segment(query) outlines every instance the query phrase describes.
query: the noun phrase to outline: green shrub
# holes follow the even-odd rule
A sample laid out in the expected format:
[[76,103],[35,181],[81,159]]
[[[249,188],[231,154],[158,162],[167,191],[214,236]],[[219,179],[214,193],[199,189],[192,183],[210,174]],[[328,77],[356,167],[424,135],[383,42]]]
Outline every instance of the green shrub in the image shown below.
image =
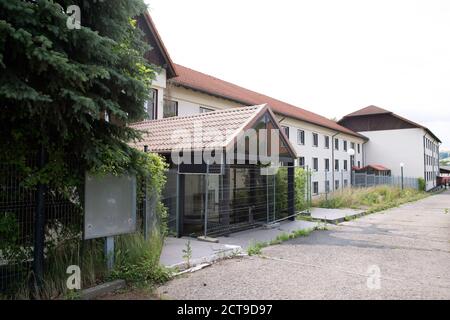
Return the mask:
[[424,178],[419,178],[418,181],[418,186],[419,184],[418,189],[420,191],[425,191],[426,189],[426,183]]
[[[308,173],[304,169],[300,168],[294,168],[294,189],[295,191],[294,196],[295,210],[296,212],[304,210],[309,207],[306,193],[307,177]],[[278,214],[283,213],[287,214],[288,202],[288,168],[280,167],[276,174],[276,211]]]

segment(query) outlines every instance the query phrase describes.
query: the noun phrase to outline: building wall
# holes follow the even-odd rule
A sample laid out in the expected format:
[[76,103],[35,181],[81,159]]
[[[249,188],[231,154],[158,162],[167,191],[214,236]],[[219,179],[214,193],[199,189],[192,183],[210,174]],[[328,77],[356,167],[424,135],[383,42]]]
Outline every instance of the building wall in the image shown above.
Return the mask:
[[[165,95],[165,98],[169,100],[173,100],[178,102],[178,116],[186,116],[200,113],[200,107],[207,108],[213,110],[221,110],[233,107],[242,107],[243,105],[224,99],[218,98],[211,95],[205,94],[200,92],[169,84],[168,85]],[[162,107],[161,109],[161,119],[162,117]]]
[[[298,155],[305,158],[305,166],[309,168],[313,168],[313,157],[318,158],[318,171],[313,173],[312,178],[312,182],[318,182],[319,193],[325,193],[325,174],[330,182],[330,191],[335,187],[334,181],[339,180],[339,187],[343,187],[345,180],[349,185],[351,180],[350,167],[350,157],[343,147],[343,141],[346,140],[348,145],[347,150],[351,148],[351,142],[355,142],[355,166],[364,166],[363,149],[363,139],[329,129],[292,118],[277,116],[281,125],[289,127],[290,132],[289,139],[296,150]],[[200,107],[207,108],[214,110],[221,110],[233,107],[243,107],[244,105],[228,100],[216,97],[196,91],[169,84],[165,92],[165,98],[171,100],[178,102],[178,116],[186,116],[200,113]],[[334,145],[332,138],[333,134],[339,141],[339,150],[334,150],[334,159],[339,160],[339,172],[335,172],[333,178],[333,172],[334,166],[332,152]],[[297,139],[297,129],[305,130],[305,145],[299,145]],[[319,142],[318,147],[313,147],[313,132],[318,134]],[[330,136],[330,148],[326,149],[324,144],[325,136]],[[325,159],[329,159],[330,165],[330,171],[325,173]],[[347,171],[343,172],[344,164],[344,160],[347,160]],[[160,118],[162,118],[162,108],[160,108]]]
[[426,132],[423,138],[423,142],[425,153],[424,159],[425,169],[425,178],[426,182],[427,190],[431,189],[437,186],[436,178],[440,175],[439,164],[439,144],[431,135]]
[[[413,128],[409,129],[388,130],[359,132],[368,137],[369,141],[366,145],[366,157],[368,164],[380,164],[390,169],[393,176],[401,176],[401,170],[400,163],[404,163],[404,177],[424,178],[427,183],[426,188],[428,190],[436,186],[436,177],[438,172],[437,161],[433,166],[430,159],[430,164],[425,166],[427,154],[434,159],[438,159],[438,143],[421,128]],[[426,141],[424,149],[424,138],[430,139],[429,147],[426,146]],[[427,179],[426,172],[431,172]]]
[[[318,158],[318,170],[312,172],[312,183],[318,182],[318,194],[325,193],[325,181],[328,180],[330,191],[337,188],[335,181],[338,180],[339,188],[343,186],[346,181],[349,186],[351,179],[351,174],[350,155],[344,149],[344,141],[347,141],[347,151],[352,147],[352,141],[355,145],[354,148],[355,152],[354,161],[355,166],[364,166],[364,159],[363,155],[364,151],[364,139],[338,132],[333,130],[296,119],[278,116],[281,125],[285,127],[289,127],[289,138],[299,157],[304,157],[305,163],[305,167],[313,169],[313,158]],[[297,140],[298,130],[304,131],[304,144]],[[318,134],[318,147],[313,146],[313,133]],[[325,137],[329,136],[329,148],[325,148]],[[325,159],[329,159],[329,171],[326,171],[325,164]],[[334,140],[338,139],[339,150],[335,150]],[[339,161],[339,170],[335,170],[335,160]],[[344,161],[347,160],[347,170],[344,170]]]

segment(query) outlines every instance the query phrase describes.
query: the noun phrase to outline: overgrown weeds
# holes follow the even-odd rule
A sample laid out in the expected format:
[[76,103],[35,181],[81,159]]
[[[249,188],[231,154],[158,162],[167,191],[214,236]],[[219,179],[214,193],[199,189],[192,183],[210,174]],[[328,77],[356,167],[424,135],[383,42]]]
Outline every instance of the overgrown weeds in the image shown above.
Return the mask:
[[154,235],[146,241],[141,233],[120,236],[116,244],[117,247],[115,255],[115,267],[108,278],[113,279],[124,279],[129,284],[136,286],[150,286],[166,282],[171,276],[171,272],[159,264],[161,250],[163,243],[161,239],[158,235]]
[[328,198],[323,197],[313,200],[313,207],[330,208],[345,208],[362,209],[366,211],[366,213],[372,213],[388,209],[409,202],[420,200],[428,196],[430,194],[413,189],[406,189],[402,190],[401,188],[389,186],[377,186],[375,187],[354,189],[356,188],[349,188],[328,196]]

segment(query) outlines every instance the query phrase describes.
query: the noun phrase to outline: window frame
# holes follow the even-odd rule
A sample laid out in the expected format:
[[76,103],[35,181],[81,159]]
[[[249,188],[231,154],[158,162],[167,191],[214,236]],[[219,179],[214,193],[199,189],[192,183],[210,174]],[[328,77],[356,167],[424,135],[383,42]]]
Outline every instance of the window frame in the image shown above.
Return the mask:
[[[319,182],[317,181],[313,181],[313,193],[314,195],[318,195],[319,193]],[[316,190],[317,188],[317,192]]]
[[305,131],[301,129],[297,129],[297,144],[300,145],[305,145]]
[[203,106],[199,106],[199,108],[200,114],[205,113],[212,112],[216,110],[208,107]]
[[[300,167],[304,168],[306,164],[305,159],[305,157],[303,156],[298,158],[299,164]],[[304,163],[302,164],[301,162],[302,162]],[[304,160],[302,161],[300,160]]]
[[281,126],[281,130],[282,129],[284,134],[285,134],[288,139],[290,138],[290,130],[289,126]]
[[314,133],[313,131],[312,136],[312,146],[314,147],[318,147],[319,145],[319,135],[318,133]]
[[324,147],[325,149],[329,149],[330,147],[330,137],[328,136],[324,136]]
[[[144,105],[145,111],[147,115],[148,115],[150,120],[157,120],[158,116],[158,96],[159,94],[158,89],[154,88],[150,88],[150,92],[153,92],[153,96],[152,103],[151,108],[152,106],[152,116],[150,116],[149,112],[149,108],[150,100],[147,100]],[[152,94],[149,95],[152,96]]]
[[[163,112],[163,118],[166,118],[177,117],[179,113],[179,108],[178,101],[174,100],[164,99]],[[176,107],[175,115],[166,117],[166,106],[168,102],[173,103],[175,103],[175,109]]]
[[[316,173],[319,169],[319,159],[317,157],[313,157],[312,160],[312,165],[313,171],[316,171]],[[317,167],[316,165],[317,163]]]

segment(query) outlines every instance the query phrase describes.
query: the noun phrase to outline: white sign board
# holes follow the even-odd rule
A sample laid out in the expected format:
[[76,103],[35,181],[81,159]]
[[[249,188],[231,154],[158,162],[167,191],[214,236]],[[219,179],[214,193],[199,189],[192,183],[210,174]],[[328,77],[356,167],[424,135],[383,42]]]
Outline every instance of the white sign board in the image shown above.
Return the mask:
[[135,232],[136,228],[136,178],[133,176],[118,176],[108,175],[99,177],[86,175],[85,184],[85,205],[84,238],[89,239],[112,236]]

